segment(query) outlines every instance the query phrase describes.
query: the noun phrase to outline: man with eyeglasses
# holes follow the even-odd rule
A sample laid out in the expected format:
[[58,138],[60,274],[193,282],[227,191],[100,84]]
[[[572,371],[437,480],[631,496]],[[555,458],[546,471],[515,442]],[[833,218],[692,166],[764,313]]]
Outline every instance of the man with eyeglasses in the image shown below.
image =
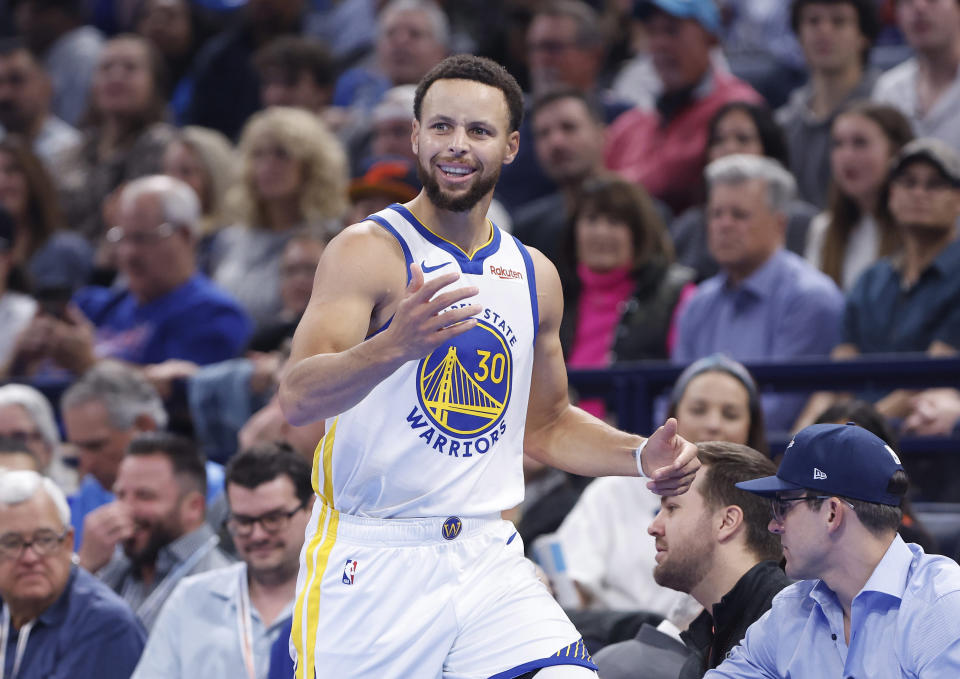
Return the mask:
[[[554,175],[569,173],[569,168],[556,167],[557,163],[544,159],[538,148],[540,135],[534,123],[538,99],[558,91],[572,91],[578,93],[590,110],[584,112],[592,124],[587,128],[603,127],[631,108],[631,104],[601,86],[601,76],[606,55],[605,37],[600,17],[595,9],[582,0],[550,0],[536,5],[526,33],[526,56],[529,73],[529,90],[520,127],[519,149],[514,163],[504,166],[496,195],[513,213],[522,206],[527,213],[545,199],[554,198],[557,190],[566,190],[563,179]],[[599,148],[592,151],[597,154],[596,165],[602,168],[603,132],[600,128]],[[524,218],[530,220],[534,217],[525,213]],[[539,248],[542,243],[534,242],[534,246]]]
[[0,471],[28,470],[40,473],[38,460],[26,444],[19,440],[14,438],[9,438],[0,436]]
[[105,237],[114,250],[122,285],[107,288],[92,286],[78,290],[64,320],[40,315],[25,332],[26,340],[21,340],[21,351],[29,351],[30,346],[43,348],[32,360],[47,359],[80,376],[102,358],[113,358],[142,366],[159,364],[172,358],[203,365],[234,358],[244,348],[253,326],[239,304],[197,271],[195,250],[200,207],[196,194],[188,185],[172,177],[154,175],[131,181],[121,192],[117,211],[119,223],[108,231]]
[[[865,354],[923,352],[931,356],[952,356],[960,349],[960,244],[957,227],[960,216],[960,155],[945,143],[929,138],[920,138],[906,145],[893,162],[887,178],[887,207],[903,241],[902,250],[879,261],[863,273],[847,296],[841,342],[831,353],[832,358],[842,360]],[[857,397],[873,401],[880,413],[889,418],[906,418],[917,405],[916,392],[898,390],[893,392],[864,392]],[[823,410],[849,395],[824,392],[813,396],[796,423],[796,429],[814,421]],[[933,391],[934,401],[952,390]]]
[[76,471],[63,456],[60,434],[51,404],[43,394],[33,387],[22,384],[7,384],[0,387],[0,437],[12,439],[24,444],[36,459],[40,473],[53,479],[63,491],[69,493],[73,492],[77,484],[77,476]]
[[72,563],[73,539],[68,506],[61,490],[51,481],[32,471],[0,471],[0,671],[0,677],[20,679],[66,679],[70,677],[96,677],[100,679],[127,679],[131,675],[145,643],[145,634],[127,605],[105,585]]
[[238,564],[185,579],[171,596],[152,631],[144,654],[133,676],[137,679],[172,679],[192,677],[225,677],[248,679],[264,679],[268,673],[271,645],[289,628],[299,566],[299,555],[313,499],[309,463],[286,445],[264,444],[240,452],[231,460],[226,473],[226,490],[231,512],[226,522],[242,561]]
[[908,677],[943,678],[960,676],[960,565],[947,557],[925,554],[918,545],[905,543],[897,532],[902,517],[901,502],[907,488],[907,477],[895,452],[876,436],[853,424],[815,424],[795,434],[775,475],[735,484],[739,488],[771,499],[773,517],[768,530],[780,535],[788,576],[800,580],[775,597],[771,610],[749,628],[743,641],[719,667],[705,675],[707,679],[754,677]]
[[[700,678],[709,669],[717,666],[741,640],[746,629],[769,609],[776,594],[792,583],[778,566],[782,556],[779,537],[768,532],[769,507],[763,499],[735,487],[735,482],[775,471],[776,467],[767,456],[744,445],[720,441],[709,441],[696,444],[702,466],[689,492],[679,496],[661,498],[661,508],[646,531],[655,539],[656,555],[653,578],[661,586],[690,594],[704,609],[681,633],[682,645],[646,624],[634,639],[604,647],[595,656],[602,679]],[[644,667],[643,675],[637,672],[638,667]]]

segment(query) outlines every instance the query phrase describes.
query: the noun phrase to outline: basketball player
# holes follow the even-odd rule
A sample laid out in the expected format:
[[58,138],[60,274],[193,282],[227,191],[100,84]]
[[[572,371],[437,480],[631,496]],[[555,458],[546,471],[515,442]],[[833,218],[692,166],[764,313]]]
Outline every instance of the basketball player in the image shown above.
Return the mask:
[[523,97],[515,80],[495,62],[463,54],[443,60],[417,87],[412,141],[424,190],[405,206],[394,205],[345,230],[327,246],[318,268],[312,298],[294,337],[291,358],[279,390],[286,417],[296,426],[325,418],[327,431],[314,456],[313,479],[317,497],[303,550],[291,639],[297,660],[297,678],[478,679],[593,677],[595,668],[577,632],[536,577],[513,526],[498,515],[523,498],[522,451],[543,462],[582,475],[636,475],[642,471],[659,494],[683,493],[697,470],[696,448],[678,436],[672,419],[647,440],[614,429],[569,404],[558,330],[562,309],[560,279],[548,259],[500,230],[485,218],[502,165],[516,158]]

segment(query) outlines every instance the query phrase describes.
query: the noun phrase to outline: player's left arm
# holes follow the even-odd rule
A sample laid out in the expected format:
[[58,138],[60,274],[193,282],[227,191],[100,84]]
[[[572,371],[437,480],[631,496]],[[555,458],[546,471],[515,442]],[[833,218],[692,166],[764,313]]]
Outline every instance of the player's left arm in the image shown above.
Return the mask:
[[[539,328],[535,345],[533,371],[524,442],[525,452],[536,460],[575,474],[590,476],[618,475],[638,476],[635,452],[644,438],[621,431],[569,403],[567,376],[559,336],[559,327],[562,314],[562,291],[559,277],[553,264],[539,252],[530,248],[536,277],[539,314]],[[670,419],[652,435],[643,449],[642,460],[644,474],[652,479],[648,486],[661,495],[681,494],[689,487],[699,466],[696,447],[676,434],[676,420]]]

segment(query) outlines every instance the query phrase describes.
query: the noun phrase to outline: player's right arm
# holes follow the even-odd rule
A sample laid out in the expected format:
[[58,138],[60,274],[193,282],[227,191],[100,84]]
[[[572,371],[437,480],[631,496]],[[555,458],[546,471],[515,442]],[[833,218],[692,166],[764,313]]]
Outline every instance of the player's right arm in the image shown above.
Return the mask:
[[[408,284],[404,257],[396,240],[380,227],[369,221],[350,227],[333,239],[324,251],[317,269],[311,299],[294,335],[290,357],[280,382],[279,393],[281,408],[290,424],[298,426],[336,415],[357,404],[379,383],[404,363],[425,356],[436,346],[472,328],[475,322],[469,318],[481,310],[477,304],[454,310],[444,309],[477,293],[476,287],[461,287],[437,294],[443,288],[458,280],[459,274],[445,274],[425,283],[419,267],[413,264]],[[390,324],[386,330],[365,339],[388,320]]]

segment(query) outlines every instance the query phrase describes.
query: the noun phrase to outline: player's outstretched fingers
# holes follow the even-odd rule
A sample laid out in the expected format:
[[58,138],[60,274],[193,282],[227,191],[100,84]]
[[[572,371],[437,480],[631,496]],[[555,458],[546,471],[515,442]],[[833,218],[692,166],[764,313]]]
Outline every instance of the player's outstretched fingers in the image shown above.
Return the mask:
[[475,304],[439,314],[439,318],[441,325],[437,332],[442,336],[441,342],[444,342],[452,338],[468,331],[477,325],[476,315],[482,311],[482,307]]
[[[459,273],[453,272],[441,275],[425,282],[417,264],[411,264],[411,279],[407,289],[408,293],[408,298],[413,300],[416,303],[422,303],[430,300],[443,288],[457,281],[461,277]],[[417,283],[417,274],[419,277],[419,284],[414,288],[414,284]]]
[[[437,295],[428,303],[428,312],[432,315],[444,313],[445,314],[444,310],[456,303],[479,294],[479,289],[475,286],[466,286]],[[475,307],[480,305],[471,305]]]

